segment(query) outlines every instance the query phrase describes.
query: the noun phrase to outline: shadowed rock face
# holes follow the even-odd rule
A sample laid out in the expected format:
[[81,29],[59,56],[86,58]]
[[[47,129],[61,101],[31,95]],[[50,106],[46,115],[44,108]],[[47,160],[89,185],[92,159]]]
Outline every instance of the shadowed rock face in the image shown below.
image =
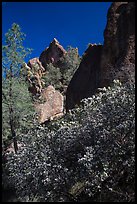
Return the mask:
[[47,64],[52,63],[54,65],[59,61],[62,56],[66,54],[66,50],[60,45],[58,41],[54,38],[53,42],[50,43],[49,47],[44,50],[41,54],[39,58],[40,61],[45,69],[46,69]]
[[[135,55],[135,7],[134,2],[114,2],[108,11],[106,28],[104,32],[104,43],[102,55],[101,66],[101,83],[100,81],[101,86],[107,86],[112,80],[118,76],[120,76],[120,72],[122,72],[125,77],[125,78],[118,77],[122,82],[124,78],[126,81],[131,79],[131,72],[133,77],[134,76],[133,71],[134,73]],[[112,72],[118,72],[113,76]],[[126,67],[124,71],[124,66]],[[128,67],[129,64],[129,69]],[[121,69],[122,66],[122,71]]]
[[66,97],[66,110],[74,108],[75,104],[79,104],[80,100],[88,97],[95,93],[96,90],[99,85],[100,77],[100,61],[102,50],[102,45],[93,45],[91,44],[85,52],[85,53],[78,69],[75,73],[68,87]]
[[66,110],[72,109],[77,104],[79,104],[80,100],[91,96],[96,92],[97,88],[106,86],[110,85],[114,79],[118,79],[124,82],[128,81],[133,83],[135,80],[135,2],[114,2],[108,11],[107,20],[107,24],[104,33],[104,46],[93,46],[88,48],[84,55],[80,65],[69,84],[66,95]]

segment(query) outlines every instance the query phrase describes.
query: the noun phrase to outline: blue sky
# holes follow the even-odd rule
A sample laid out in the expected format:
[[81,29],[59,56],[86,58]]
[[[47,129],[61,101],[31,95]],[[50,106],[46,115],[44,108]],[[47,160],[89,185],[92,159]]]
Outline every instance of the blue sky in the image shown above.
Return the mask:
[[[4,34],[6,33],[13,23],[19,24],[22,30],[27,36],[24,42],[24,46],[34,49],[29,58],[39,57],[42,51],[47,47],[53,39],[55,37],[66,50],[67,46],[78,47],[79,53],[81,56],[87,48],[88,43],[99,43],[103,44],[104,39],[103,34],[106,24],[107,16],[107,12],[112,2],[7,2],[3,2],[2,7],[2,40],[4,40]],[[29,59],[27,57],[26,61]]]

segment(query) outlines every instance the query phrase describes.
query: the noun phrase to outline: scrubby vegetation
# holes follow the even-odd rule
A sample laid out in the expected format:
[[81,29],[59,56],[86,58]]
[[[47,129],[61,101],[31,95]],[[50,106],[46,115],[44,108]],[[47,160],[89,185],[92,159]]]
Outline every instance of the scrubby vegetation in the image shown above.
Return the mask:
[[98,93],[90,98],[82,100],[81,106],[72,110],[61,119],[53,121],[48,124],[39,125],[29,130],[28,133],[20,135],[19,140],[22,146],[16,155],[12,152],[6,155],[3,165],[3,189],[10,188],[15,190],[16,194],[16,200],[22,202],[31,202],[29,201],[46,202],[82,201],[89,202],[133,202],[135,198],[135,191],[134,187],[135,181],[135,98],[135,85],[126,83],[122,85],[119,81],[115,81],[111,87],[100,89]]
[[65,94],[66,89],[70,81],[78,67],[80,63],[81,59],[79,55],[78,56],[78,52],[77,48],[72,48],[70,45],[67,50],[67,53],[61,58],[60,59],[56,65],[54,65],[51,63],[47,65],[47,72],[45,76],[43,76],[43,81],[44,79],[45,85],[46,87],[50,85],[52,85],[57,89],[64,94]]

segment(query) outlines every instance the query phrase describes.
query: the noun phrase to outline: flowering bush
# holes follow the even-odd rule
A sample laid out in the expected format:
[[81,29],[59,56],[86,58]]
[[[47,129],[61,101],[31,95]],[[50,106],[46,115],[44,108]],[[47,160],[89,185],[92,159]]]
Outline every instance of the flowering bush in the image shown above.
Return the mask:
[[134,155],[135,143],[134,139],[135,133],[135,101],[134,96],[135,86],[131,84],[122,84],[118,81],[114,81],[113,86],[106,88],[100,89],[99,93],[90,98],[82,100],[81,107],[72,110],[61,119],[56,121],[51,122],[47,125],[40,125],[34,129],[30,130],[27,135],[21,135],[20,140],[24,145],[24,147],[18,151],[18,154],[11,153],[7,155],[6,169],[8,170],[7,177],[7,182],[16,189],[17,197],[24,201],[29,201],[29,198],[37,196],[37,201],[55,202],[74,201],[97,201],[101,202],[108,201],[134,201]]

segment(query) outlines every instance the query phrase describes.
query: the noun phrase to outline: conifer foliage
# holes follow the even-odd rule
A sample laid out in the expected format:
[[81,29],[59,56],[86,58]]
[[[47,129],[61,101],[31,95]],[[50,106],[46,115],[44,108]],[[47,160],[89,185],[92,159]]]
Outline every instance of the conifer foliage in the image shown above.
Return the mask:
[[3,144],[10,139],[14,144],[14,149],[17,154],[18,149],[17,140],[17,136],[24,128],[25,130],[25,120],[28,120],[28,125],[29,127],[29,122],[28,118],[33,116],[30,115],[33,113],[31,98],[28,92],[27,85],[24,78],[23,77],[21,69],[21,65],[23,64],[25,58],[31,51],[31,49],[25,49],[23,45],[23,41],[25,38],[25,34],[21,32],[21,29],[19,25],[13,22],[12,26],[5,35],[5,43],[2,47],[2,130]]

